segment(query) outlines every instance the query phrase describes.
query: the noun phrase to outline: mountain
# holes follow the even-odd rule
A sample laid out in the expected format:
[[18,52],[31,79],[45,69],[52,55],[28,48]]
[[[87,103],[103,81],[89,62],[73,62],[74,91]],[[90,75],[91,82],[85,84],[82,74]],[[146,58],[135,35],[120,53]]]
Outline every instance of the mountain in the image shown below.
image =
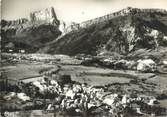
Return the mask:
[[87,21],[83,22],[79,24],[73,24],[66,28],[67,30],[65,34],[50,42],[46,44],[44,48],[41,48],[38,52],[54,54],[62,54],[75,55],[81,53],[87,54],[96,55],[102,54],[106,52],[115,52],[123,55],[127,55],[128,53],[133,52],[140,49],[150,49],[154,50],[161,47],[167,47],[167,11],[162,9],[141,9],[128,7],[128,8],[121,10],[117,12],[100,17]]
[[1,21],[1,30],[2,42],[1,40],[2,46],[2,51],[8,51],[8,49],[12,49],[16,51],[16,53],[19,49],[23,49],[27,52],[35,52],[45,45],[46,43],[51,41],[53,40],[60,35],[61,35],[61,31],[59,29],[60,22],[57,18],[57,17],[53,7],[38,11],[37,11],[30,13],[30,15],[29,19],[22,18],[20,19],[10,21],[2,20]]
[[2,51],[8,52],[10,48],[17,52],[21,49],[25,50],[28,53],[38,52],[41,53],[60,54],[75,55],[83,53],[83,54],[98,55],[102,55],[106,53],[115,53],[123,55],[126,55],[130,53],[134,53],[141,49],[146,50],[150,49],[154,51],[160,48],[167,50],[167,11],[162,9],[141,9],[128,7],[117,12],[113,13],[100,17],[80,23],[74,23],[76,22],[69,23],[59,20],[56,15],[54,8],[51,7],[43,10],[37,11],[30,13],[29,19],[22,18],[17,20],[10,21],[2,20],[0,26],[1,24],[1,31],[2,41],[1,39],[2,47]]

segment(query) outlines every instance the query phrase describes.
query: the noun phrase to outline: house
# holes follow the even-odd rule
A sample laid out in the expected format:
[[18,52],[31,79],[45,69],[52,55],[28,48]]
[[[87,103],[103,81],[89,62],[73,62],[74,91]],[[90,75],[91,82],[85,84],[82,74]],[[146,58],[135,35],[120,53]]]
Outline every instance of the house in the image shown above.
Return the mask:
[[25,53],[25,50],[24,49],[20,49],[19,52],[20,53]]
[[15,47],[14,43],[10,42],[6,45],[5,46],[5,51],[11,53],[13,53],[15,48]]

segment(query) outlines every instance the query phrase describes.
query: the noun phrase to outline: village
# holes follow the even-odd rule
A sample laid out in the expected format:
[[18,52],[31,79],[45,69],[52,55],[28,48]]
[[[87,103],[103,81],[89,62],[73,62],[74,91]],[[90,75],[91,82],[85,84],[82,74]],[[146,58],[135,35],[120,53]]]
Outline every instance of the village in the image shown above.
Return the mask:
[[[66,55],[57,55],[33,54],[3,54],[3,69],[1,69],[1,95],[0,99],[1,101],[0,105],[1,105],[1,117],[6,117],[12,113],[14,113],[18,116],[21,116],[21,114],[17,115],[16,112],[22,112],[37,111],[41,110],[48,114],[50,113],[53,117],[79,116],[88,117],[99,116],[99,117],[103,116],[108,117],[112,116],[116,117],[139,116],[166,116],[166,107],[161,104],[167,97],[166,91],[167,92],[166,88],[161,88],[160,86],[166,87],[165,82],[161,84],[149,82],[146,81],[150,79],[155,79],[158,75],[154,74],[157,73],[162,72],[162,70],[158,72],[158,65],[154,60],[150,59],[141,59],[134,61],[106,59],[97,59],[97,57],[93,57],[80,55],[75,57],[69,57]],[[11,76],[5,76],[5,69],[8,75],[11,71],[5,68],[5,63],[20,64],[28,64],[29,67],[32,64],[38,65],[43,64],[52,65],[48,67],[42,68],[38,71],[39,73],[34,76],[22,78],[19,78],[19,76],[15,79],[10,78]],[[165,67],[167,65],[165,61],[161,61],[161,66]],[[111,79],[106,82],[103,81],[105,77],[109,77]],[[97,80],[93,80],[94,76],[98,78]],[[102,70],[101,66],[107,67]],[[115,70],[108,69],[112,67]],[[92,70],[90,66],[94,66]],[[131,70],[127,72],[124,70]],[[165,74],[165,70],[163,70],[164,75]],[[95,68],[97,70],[95,73]]]

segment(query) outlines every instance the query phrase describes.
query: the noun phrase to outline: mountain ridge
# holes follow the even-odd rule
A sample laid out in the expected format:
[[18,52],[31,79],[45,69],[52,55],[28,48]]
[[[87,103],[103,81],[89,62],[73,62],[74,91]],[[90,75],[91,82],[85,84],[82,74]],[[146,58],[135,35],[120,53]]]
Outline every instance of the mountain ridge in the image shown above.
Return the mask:
[[[91,24],[89,19],[88,24],[90,25],[85,25],[78,28],[79,29],[69,31],[69,32],[56,41],[54,40],[52,44],[51,42],[38,52],[44,52],[54,54],[59,53],[64,54],[75,55],[80,53],[91,54],[97,55],[104,51],[116,52],[120,54],[127,54],[132,51],[142,48],[154,49],[160,46],[167,46],[167,40],[166,42],[167,34],[167,14],[166,10],[156,9],[147,9],[142,10],[135,8],[129,8],[130,10],[124,14],[122,15],[118,15],[115,17],[110,17],[109,20],[104,18],[102,19],[106,19],[101,21],[99,20],[91,20]],[[126,9],[124,9],[116,13],[122,13],[122,11],[126,11]],[[98,21],[100,22],[95,22]]]
[[[30,52],[35,52],[55,54],[62,54],[75,55],[81,53],[87,54],[96,55],[106,52],[115,52],[121,54],[127,54],[131,52],[141,48],[152,49],[158,48],[160,46],[167,46],[167,11],[163,9],[141,9],[129,7],[114,13],[108,14],[91,20],[85,21],[81,23],[75,23],[75,22],[70,25],[66,25],[65,22],[59,20],[56,15],[53,7],[40,11],[36,11],[30,14],[30,21],[26,19],[20,19],[16,21],[1,21],[2,31],[2,48],[5,49],[7,45],[11,42],[15,45],[22,49],[26,49]],[[20,45],[24,45],[23,47]]]
[[[80,23],[71,23],[73,24],[69,26],[64,30],[66,30],[65,32],[67,33],[73,30],[79,30],[77,29],[82,28],[92,25],[90,24],[94,24],[108,20],[112,20],[110,19],[121,16],[130,15],[134,15],[138,13],[138,14],[141,13],[148,12],[157,13],[166,14],[167,12],[165,9],[142,9],[130,7],[126,7],[128,8],[125,8],[116,12],[110,13],[96,18],[89,20],[84,21]],[[73,27],[75,28],[70,28]]]

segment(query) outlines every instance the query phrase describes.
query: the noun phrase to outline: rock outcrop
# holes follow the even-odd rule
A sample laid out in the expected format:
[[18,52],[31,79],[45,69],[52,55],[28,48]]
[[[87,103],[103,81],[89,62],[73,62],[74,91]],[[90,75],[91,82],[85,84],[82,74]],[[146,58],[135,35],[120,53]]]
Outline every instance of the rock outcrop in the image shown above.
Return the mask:
[[61,34],[66,34],[72,31],[79,30],[80,28],[80,24],[79,23],[71,22],[70,23],[68,22],[60,21],[60,23],[59,30],[63,33]]
[[60,24],[59,20],[58,20],[55,12],[53,7],[49,8],[48,8],[44,10],[37,11],[30,13],[30,21],[33,23],[47,23],[59,26]]

